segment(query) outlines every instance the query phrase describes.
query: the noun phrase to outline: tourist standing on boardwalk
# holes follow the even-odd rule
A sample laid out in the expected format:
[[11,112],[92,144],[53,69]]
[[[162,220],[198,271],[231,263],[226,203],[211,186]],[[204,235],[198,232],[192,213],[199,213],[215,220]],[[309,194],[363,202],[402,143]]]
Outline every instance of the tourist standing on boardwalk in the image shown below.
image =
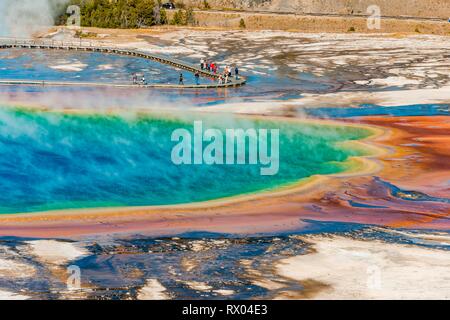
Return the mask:
[[239,69],[237,65],[235,67],[235,76],[236,80],[239,80]]
[[138,77],[136,73],[133,73],[132,76],[132,80],[134,85],[136,85],[138,81]]
[[180,73],[179,81],[179,85],[184,85],[184,78],[182,73]]
[[196,85],[199,85],[199,81],[200,75],[198,71],[196,71],[195,74]]
[[204,70],[205,68],[205,60],[202,58],[200,61],[201,70]]
[[146,82],[145,75],[143,75],[141,81],[142,85],[146,85]]

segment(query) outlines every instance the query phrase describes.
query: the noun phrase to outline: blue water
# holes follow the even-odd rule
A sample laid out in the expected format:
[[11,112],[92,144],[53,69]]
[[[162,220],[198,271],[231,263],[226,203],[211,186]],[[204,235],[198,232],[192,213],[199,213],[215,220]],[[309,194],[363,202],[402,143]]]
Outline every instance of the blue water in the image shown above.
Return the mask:
[[[0,50],[0,79],[17,80],[75,81],[84,82],[123,83],[128,83],[132,82],[132,73],[144,74],[148,83],[167,84],[178,84],[179,78],[179,74],[183,73],[186,84],[195,84],[195,78],[191,73],[162,64],[141,58],[91,52],[86,52],[30,50],[10,49],[12,50]],[[202,78],[200,83],[210,83],[212,80]]]
[[291,122],[275,122],[235,119],[224,116],[204,117],[205,128],[276,128],[280,130],[279,173],[274,176],[264,176],[260,174],[261,165],[187,165],[177,166],[171,162],[172,147],[176,144],[170,140],[173,130],[181,128],[192,130],[192,120],[137,115],[133,114],[113,115],[88,114],[84,115],[31,111],[0,106],[0,209],[0,213],[10,213],[40,211],[56,209],[176,204],[203,201],[275,188],[315,174],[326,174],[340,172],[349,168],[345,161],[351,156],[364,154],[362,150],[354,150],[340,146],[339,142],[367,137],[371,131],[357,128],[326,126]]
[[[148,83],[163,84],[178,84],[179,73],[183,72],[185,84],[195,84],[195,79],[192,73],[175,69],[169,66],[160,64],[140,58],[100,53],[84,52],[9,49],[0,51],[0,80],[30,80],[67,81],[114,83],[130,83],[133,73],[145,74]],[[335,81],[329,78],[316,76],[308,73],[297,73],[286,75],[281,71],[277,71],[270,74],[241,73],[248,78],[247,85],[239,88],[192,90],[186,89],[182,91],[176,90],[167,91],[159,90],[162,96],[176,99],[182,96],[190,99],[192,103],[203,106],[225,102],[246,101],[253,101],[260,98],[282,100],[299,98],[303,92],[327,92],[335,88]],[[0,87],[0,92],[7,92],[25,89],[29,92],[45,92],[54,90],[48,87],[23,87],[19,89],[12,87]],[[71,65],[80,69],[75,71],[56,69],[54,67]],[[180,55],[179,59],[185,59],[194,64],[199,63],[194,59],[189,59]],[[201,78],[200,83],[211,83],[211,79]],[[71,87],[71,90],[85,90],[87,88]]]
[[302,110],[307,114],[311,116],[323,118],[344,118],[381,115],[394,116],[427,116],[446,115],[450,115],[450,105],[446,104],[431,104],[413,105],[391,106],[384,106],[365,104],[355,108],[341,107],[306,108]]
[[398,187],[392,184],[377,177],[375,177],[375,181],[380,183],[389,188],[390,192],[394,197],[399,198],[403,200],[422,202],[439,202],[446,203],[450,204],[450,198],[434,197],[417,191],[411,190],[405,190]]

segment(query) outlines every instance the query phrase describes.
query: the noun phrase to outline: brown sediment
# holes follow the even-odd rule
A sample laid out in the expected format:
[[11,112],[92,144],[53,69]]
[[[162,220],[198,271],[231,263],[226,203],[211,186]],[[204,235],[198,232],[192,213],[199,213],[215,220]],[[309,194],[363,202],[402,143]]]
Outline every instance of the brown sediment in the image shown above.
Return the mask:
[[311,299],[318,295],[320,292],[331,289],[331,285],[312,279],[306,279],[301,282],[303,289],[301,290],[280,290],[274,298],[276,300],[292,300]]
[[[229,233],[249,233],[283,231],[305,228],[309,224],[303,220],[334,221],[411,228],[450,229],[450,204],[437,201],[412,201],[394,196],[387,186],[374,179],[373,175],[405,190],[421,192],[433,197],[445,197],[449,190],[450,169],[448,135],[450,117],[441,116],[437,117],[401,117],[397,118],[375,117],[360,118],[358,124],[347,122],[347,125],[367,125],[382,128],[369,141],[361,142],[367,145],[371,144],[378,152],[375,159],[361,157],[352,159],[360,165],[360,171],[328,176],[314,176],[296,185],[274,192],[257,194],[186,205],[171,206],[99,209],[91,210],[77,210],[11,215],[1,215],[0,220],[0,235],[39,237],[78,237],[88,235],[119,233],[124,234],[139,233],[149,235],[164,235],[195,231],[203,231]],[[381,152],[381,145],[389,148],[390,152]],[[361,206],[352,206],[351,202],[359,203]],[[412,143],[421,143],[416,146]]]

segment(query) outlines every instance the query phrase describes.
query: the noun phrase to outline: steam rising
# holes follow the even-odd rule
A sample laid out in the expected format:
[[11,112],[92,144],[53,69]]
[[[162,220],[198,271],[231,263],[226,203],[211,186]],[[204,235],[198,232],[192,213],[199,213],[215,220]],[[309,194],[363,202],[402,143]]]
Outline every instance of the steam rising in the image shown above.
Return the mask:
[[35,32],[54,25],[55,17],[62,12],[64,6],[70,0],[0,0],[0,36],[17,37],[30,37]]

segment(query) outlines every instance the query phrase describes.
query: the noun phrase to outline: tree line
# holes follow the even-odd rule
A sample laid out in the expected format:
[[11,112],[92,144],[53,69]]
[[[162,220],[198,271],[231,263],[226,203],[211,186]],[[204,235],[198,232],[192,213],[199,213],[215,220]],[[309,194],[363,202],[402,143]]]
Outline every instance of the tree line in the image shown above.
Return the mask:
[[[194,14],[192,8],[184,9],[180,9],[174,14],[172,19],[169,21],[166,10],[161,7],[161,0],[71,0],[69,5],[76,5],[80,7],[81,11],[81,26],[86,27],[113,28],[122,28],[126,29],[143,28],[158,25],[170,24],[177,25],[182,25],[195,24]],[[58,24],[65,24],[70,14],[62,14],[58,20]]]

